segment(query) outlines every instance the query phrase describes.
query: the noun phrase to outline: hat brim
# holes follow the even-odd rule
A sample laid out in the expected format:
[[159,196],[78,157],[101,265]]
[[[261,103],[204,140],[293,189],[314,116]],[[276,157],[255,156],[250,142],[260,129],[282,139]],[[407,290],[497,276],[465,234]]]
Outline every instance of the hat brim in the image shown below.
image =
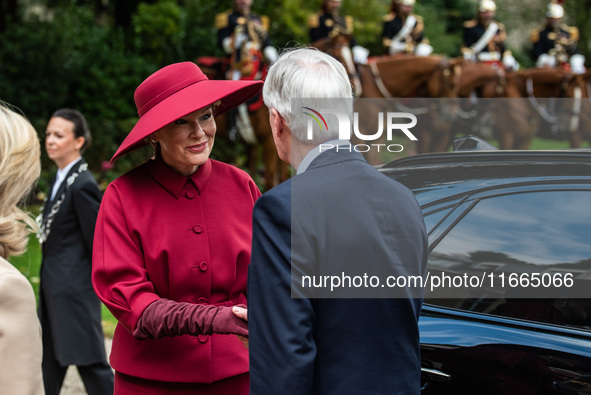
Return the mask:
[[154,132],[182,117],[193,112],[211,105],[218,101],[222,102],[216,109],[216,113],[221,114],[250,99],[262,90],[264,81],[204,80],[181,89],[154,106],[141,117],[122,143],[110,161],[112,163],[125,154],[146,145],[144,139]]

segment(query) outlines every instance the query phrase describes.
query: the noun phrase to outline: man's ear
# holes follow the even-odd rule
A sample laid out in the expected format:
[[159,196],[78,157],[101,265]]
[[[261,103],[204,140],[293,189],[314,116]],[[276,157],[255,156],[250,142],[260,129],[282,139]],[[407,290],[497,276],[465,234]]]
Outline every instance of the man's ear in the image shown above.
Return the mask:
[[270,114],[269,119],[273,133],[275,137],[279,137],[281,135],[285,128],[285,121],[284,119],[278,112],[275,108],[271,108],[270,110]]

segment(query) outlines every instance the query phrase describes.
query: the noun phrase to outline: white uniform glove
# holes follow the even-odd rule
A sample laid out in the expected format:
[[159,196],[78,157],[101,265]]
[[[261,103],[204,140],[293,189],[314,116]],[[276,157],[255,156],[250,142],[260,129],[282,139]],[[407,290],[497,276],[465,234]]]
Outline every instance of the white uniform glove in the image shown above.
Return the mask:
[[418,43],[415,49],[415,54],[418,56],[428,56],[433,52],[433,48],[431,45],[424,43]]
[[248,36],[244,33],[240,33],[236,35],[234,39],[234,47],[235,49],[239,49],[242,45],[248,38]]
[[406,50],[406,43],[395,40],[393,40],[390,45],[389,50],[389,54],[391,55],[402,52]]
[[546,54],[540,54],[536,62],[536,67],[555,67],[557,63],[556,58],[557,57]]
[[477,60],[476,57],[475,53],[471,50],[467,50],[463,52],[463,55],[464,59],[475,62]]
[[520,66],[519,64],[514,57],[510,54],[506,54],[503,58],[502,62],[505,67],[505,69],[511,71],[515,71],[519,70]]
[[232,37],[227,37],[223,39],[222,43],[222,47],[224,51],[227,55],[231,55],[233,51],[232,44]]
[[582,74],[586,72],[585,65],[584,66],[585,61],[585,57],[583,55],[579,54],[575,54],[570,57],[570,61],[571,69],[574,73],[578,74]]
[[358,45],[357,45],[352,48],[353,58],[355,63],[360,64],[366,64],[368,59],[369,54],[369,50],[365,48]]

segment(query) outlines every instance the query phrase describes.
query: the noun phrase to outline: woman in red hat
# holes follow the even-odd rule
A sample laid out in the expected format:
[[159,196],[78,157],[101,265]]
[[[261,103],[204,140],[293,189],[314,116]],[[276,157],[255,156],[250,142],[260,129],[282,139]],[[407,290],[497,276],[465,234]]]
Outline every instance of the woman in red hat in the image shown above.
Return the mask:
[[248,335],[246,322],[239,318],[246,312],[236,306],[246,305],[246,284],[251,244],[251,215],[253,206],[260,193],[252,179],[244,172],[232,166],[210,159],[216,131],[214,116],[238,105],[260,92],[262,81],[239,81],[209,80],[193,62],[184,62],[167,66],[151,75],[137,88],[134,97],[140,118],[110,161],[148,143],[155,150],[152,160],[132,170],[111,183],[104,194],[96,225],[93,253],[93,285],[100,298],[119,321],[114,335],[110,362],[115,371],[115,394],[248,394],[248,352],[240,338]]

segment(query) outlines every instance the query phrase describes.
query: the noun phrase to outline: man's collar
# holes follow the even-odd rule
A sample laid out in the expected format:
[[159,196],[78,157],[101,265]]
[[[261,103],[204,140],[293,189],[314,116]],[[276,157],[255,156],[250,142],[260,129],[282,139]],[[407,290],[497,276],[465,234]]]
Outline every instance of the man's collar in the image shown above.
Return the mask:
[[297,169],[297,175],[301,174],[306,171],[312,161],[323,152],[328,149],[333,148],[339,146],[350,146],[351,144],[349,140],[343,140],[335,139],[320,144],[308,152],[301,162]]

